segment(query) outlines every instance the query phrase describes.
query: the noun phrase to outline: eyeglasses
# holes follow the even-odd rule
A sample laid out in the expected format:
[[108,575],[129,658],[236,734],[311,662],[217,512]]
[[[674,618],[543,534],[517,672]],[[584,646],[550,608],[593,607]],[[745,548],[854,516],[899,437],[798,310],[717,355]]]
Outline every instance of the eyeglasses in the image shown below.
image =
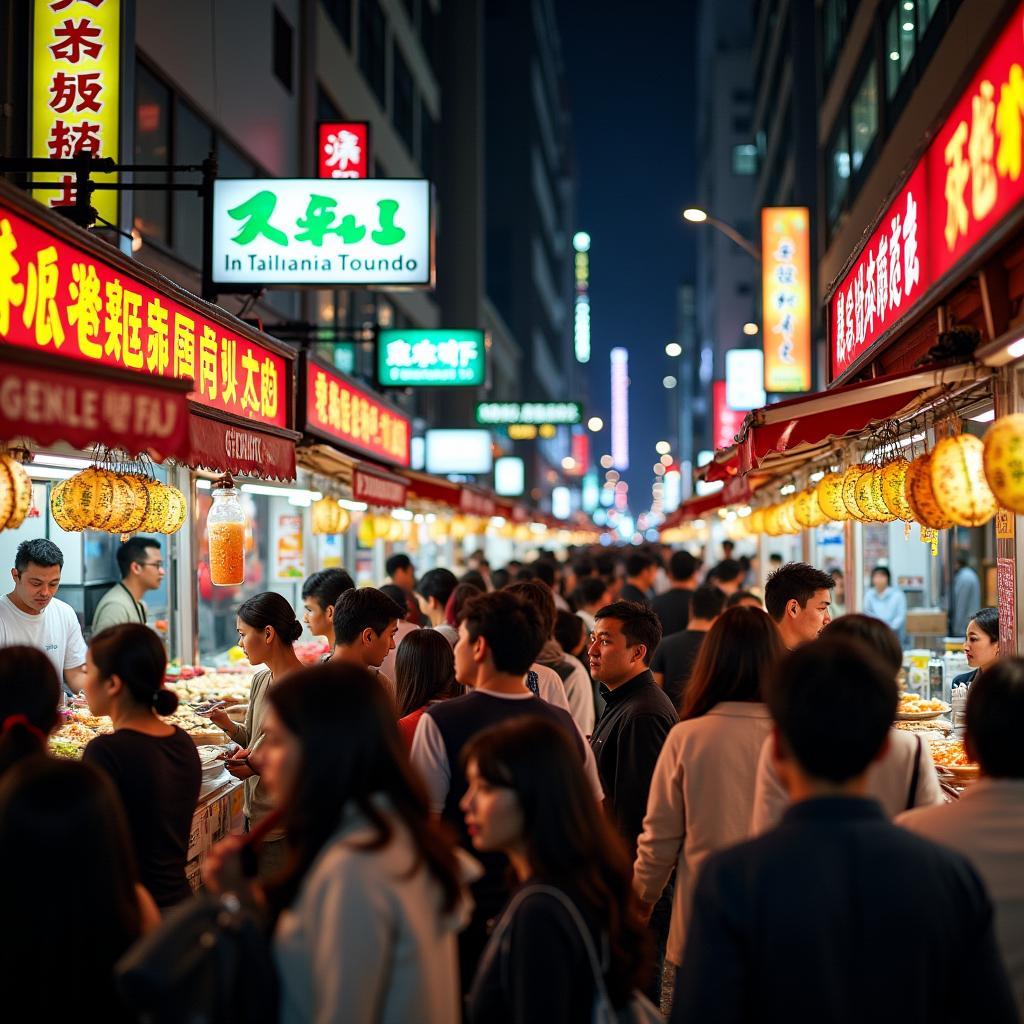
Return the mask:
[[160,569],[164,569],[164,563],[161,561],[154,562],[147,562],[137,563],[140,567],[144,567],[151,566]]

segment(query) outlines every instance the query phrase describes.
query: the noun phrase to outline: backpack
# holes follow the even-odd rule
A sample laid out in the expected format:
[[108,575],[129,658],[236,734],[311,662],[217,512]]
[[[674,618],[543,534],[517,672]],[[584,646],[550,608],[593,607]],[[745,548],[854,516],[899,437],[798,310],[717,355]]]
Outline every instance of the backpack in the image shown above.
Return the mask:
[[149,1024],[239,1024],[272,1024],[278,1019],[279,999],[277,974],[266,929],[255,912],[243,905],[233,893],[217,897],[205,893],[172,909],[156,930],[145,936],[126,953],[115,967],[115,981],[126,1005]]

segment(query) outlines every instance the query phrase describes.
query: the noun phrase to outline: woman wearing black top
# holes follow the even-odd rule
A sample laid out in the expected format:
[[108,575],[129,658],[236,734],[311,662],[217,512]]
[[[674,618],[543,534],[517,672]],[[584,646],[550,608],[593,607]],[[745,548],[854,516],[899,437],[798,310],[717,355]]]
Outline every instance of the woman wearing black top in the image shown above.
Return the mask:
[[201,768],[195,744],[183,730],[159,719],[174,712],[179,699],[162,685],[167,661],[162,643],[153,631],[139,623],[125,623],[105,629],[92,638],[87,655],[84,691],[93,715],[111,717],[115,732],[97,737],[87,745],[83,760],[102,769],[111,777],[124,802],[142,882],[160,907],[168,907],[189,897],[191,892],[185,873],[189,835],[201,785]]
[[968,623],[965,639],[964,649],[968,663],[972,671],[958,675],[952,681],[952,686],[971,685],[980,673],[984,671],[999,658],[999,621],[997,608],[987,607],[979,610]]
[[584,941],[574,918],[555,895],[530,888],[541,885],[559,890],[579,911],[605,967],[604,981],[611,1001],[618,1009],[628,1004],[632,991],[643,986],[650,963],[648,934],[641,924],[629,879],[630,867],[625,849],[594,800],[576,749],[562,731],[545,721],[527,718],[482,731],[468,746],[464,755],[469,789],[461,804],[476,849],[506,853],[524,893],[503,929],[500,925],[484,954],[468,999],[469,1024],[528,1024],[541,1020],[590,1024],[597,991]]

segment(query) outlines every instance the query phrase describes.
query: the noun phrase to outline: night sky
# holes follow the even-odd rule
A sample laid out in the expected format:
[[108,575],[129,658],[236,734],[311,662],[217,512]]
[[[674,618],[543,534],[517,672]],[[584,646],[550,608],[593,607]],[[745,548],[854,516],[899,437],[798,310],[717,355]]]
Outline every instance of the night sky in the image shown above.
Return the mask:
[[610,450],[610,349],[619,345],[629,348],[630,387],[630,470],[624,475],[630,485],[630,506],[635,514],[649,506],[656,442],[669,434],[669,395],[660,382],[673,369],[663,347],[676,337],[676,288],[681,281],[692,280],[695,257],[694,238],[680,219],[681,210],[694,200],[695,88],[693,60],[694,0],[671,4],[658,0],[634,0],[629,4],[607,0],[556,0],[570,99],[576,158],[578,227],[592,234],[591,265],[592,352],[590,367],[590,406],[606,421],[596,456]]

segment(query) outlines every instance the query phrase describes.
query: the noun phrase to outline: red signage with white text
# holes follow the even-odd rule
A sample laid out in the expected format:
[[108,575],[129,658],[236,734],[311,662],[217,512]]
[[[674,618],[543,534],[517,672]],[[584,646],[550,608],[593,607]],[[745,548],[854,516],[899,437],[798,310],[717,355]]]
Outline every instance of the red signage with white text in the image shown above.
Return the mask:
[[747,413],[731,409],[726,402],[726,382],[722,380],[715,380],[712,387],[713,447],[718,450],[732,446],[735,442],[735,438],[740,432]]
[[867,244],[835,288],[829,301],[830,381],[841,375],[883,339],[944,277],[970,256],[1024,200],[1024,70],[1024,5],[1020,5],[899,193],[886,209]]
[[332,179],[360,179],[369,177],[369,122],[321,122],[318,126],[318,177]]

